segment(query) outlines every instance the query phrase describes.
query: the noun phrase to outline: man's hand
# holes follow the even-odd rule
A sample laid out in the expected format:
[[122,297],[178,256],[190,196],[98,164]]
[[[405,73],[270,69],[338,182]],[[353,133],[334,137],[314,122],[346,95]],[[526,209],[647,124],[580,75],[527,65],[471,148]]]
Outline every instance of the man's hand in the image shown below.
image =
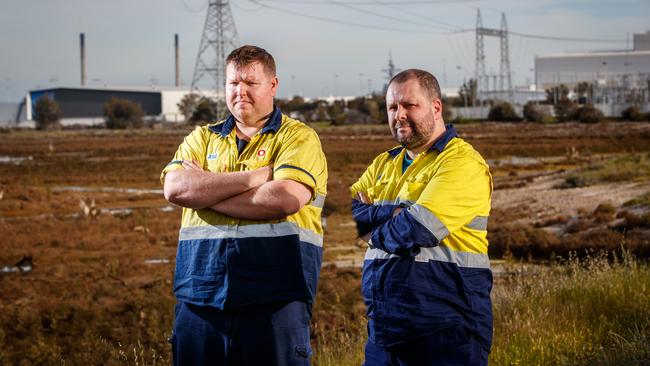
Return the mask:
[[361,203],[368,204],[372,204],[373,202],[368,196],[365,192],[358,192],[357,194],[357,198]]

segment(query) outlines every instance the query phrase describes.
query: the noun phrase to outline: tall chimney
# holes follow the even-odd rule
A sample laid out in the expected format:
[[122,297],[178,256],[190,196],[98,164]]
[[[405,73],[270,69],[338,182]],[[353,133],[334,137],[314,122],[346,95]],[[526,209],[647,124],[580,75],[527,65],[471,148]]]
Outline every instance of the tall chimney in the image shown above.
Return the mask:
[[84,86],[86,81],[86,74],[85,53],[85,37],[84,33],[80,33],[79,40],[80,38],[80,52],[81,74],[81,86]]
[[179,63],[179,39],[178,34],[175,34],[174,40],[175,40],[174,44],[175,48],[175,86],[178,88],[180,85]]

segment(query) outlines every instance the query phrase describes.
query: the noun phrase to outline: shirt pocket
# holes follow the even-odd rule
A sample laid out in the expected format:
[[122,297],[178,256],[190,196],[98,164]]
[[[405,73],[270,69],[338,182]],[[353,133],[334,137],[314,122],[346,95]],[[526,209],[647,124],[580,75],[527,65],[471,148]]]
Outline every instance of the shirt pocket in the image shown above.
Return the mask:
[[410,201],[414,202],[417,201],[422,192],[426,186],[427,182],[415,181],[410,181],[412,182],[407,182],[402,186],[398,195],[401,201]]
[[208,160],[207,165],[207,170],[218,173],[230,171],[229,166],[227,159],[217,159],[213,160]]
[[378,182],[373,186],[369,187],[366,193],[373,203],[374,202],[387,199],[386,198],[387,194],[386,190],[388,186],[388,182],[386,181],[381,181],[383,182]]

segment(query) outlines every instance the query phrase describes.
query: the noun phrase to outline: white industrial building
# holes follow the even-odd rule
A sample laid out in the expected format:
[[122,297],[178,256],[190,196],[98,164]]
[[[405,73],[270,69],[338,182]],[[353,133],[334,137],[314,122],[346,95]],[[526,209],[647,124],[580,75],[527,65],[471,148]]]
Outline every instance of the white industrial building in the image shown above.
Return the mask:
[[[0,117],[0,125],[30,127],[34,127],[34,113],[33,108],[40,97],[47,96],[58,104],[62,112],[61,124],[65,126],[70,125],[98,125],[104,123],[103,112],[103,105],[113,97],[130,100],[140,104],[147,119],[168,122],[184,122],[184,116],[179,112],[178,104],[184,96],[190,93],[190,89],[181,89],[177,88],[163,89],[120,87],[96,87],[56,87],[29,91],[22,103],[18,104],[7,104],[2,106]],[[212,98],[216,96],[213,92],[207,95]]]
[[560,85],[564,85],[573,91],[579,83],[588,83],[588,90],[586,101],[594,104],[608,116],[619,116],[621,110],[630,105],[639,105],[643,110],[650,111],[650,31],[642,34],[635,34],[633,38],[633,46],[631,50],[618,51],[573,53],[539,56],[535,57],[535,82],[538,90],[548,90]]

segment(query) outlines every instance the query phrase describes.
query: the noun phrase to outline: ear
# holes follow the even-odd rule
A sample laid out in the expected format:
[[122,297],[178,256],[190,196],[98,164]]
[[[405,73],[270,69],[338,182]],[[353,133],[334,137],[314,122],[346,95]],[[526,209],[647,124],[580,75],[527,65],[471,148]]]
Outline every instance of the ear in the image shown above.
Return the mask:
[[279,83],[279,78],[278,80],[277,76],[275,76],[271,79],[272,93],[274,97],[275,97]]
[[434,120],[442,120],[442,115],[443,107],[442,103],[440,99],[434,99],[432,102],[432,106],[434,113]]

